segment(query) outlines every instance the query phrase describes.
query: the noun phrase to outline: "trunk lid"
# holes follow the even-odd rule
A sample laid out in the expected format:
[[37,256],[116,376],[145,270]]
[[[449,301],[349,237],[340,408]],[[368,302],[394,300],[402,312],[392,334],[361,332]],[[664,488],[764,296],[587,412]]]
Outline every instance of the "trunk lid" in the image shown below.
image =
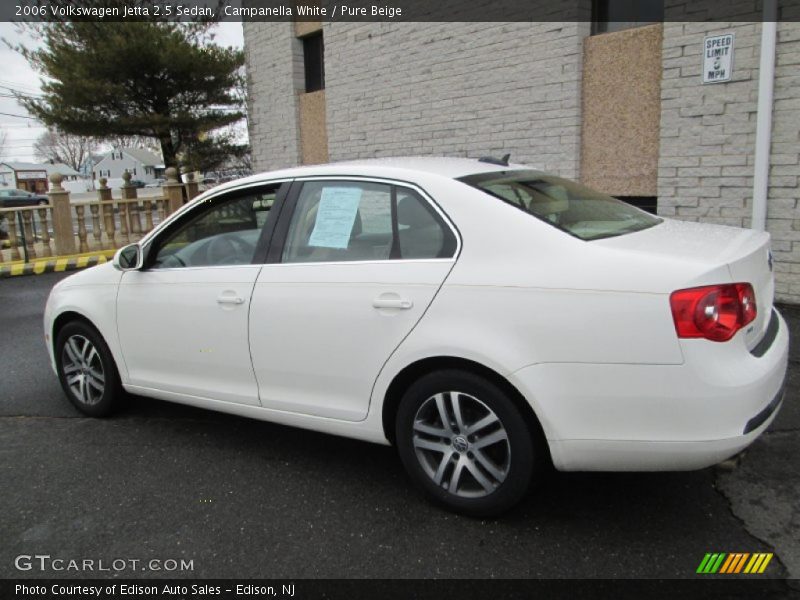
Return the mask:
[[771,316],[774,297],[774,281],[772,259],[770,249],[770,237],[768,233],[719,225],[666,219],[663,223],[642,231],[595,241],[590,243],[619,250],[626,250],[659,258],[677,259],[711,268],[726,266],[730,274],[730,281],[708,281],[708,284],[721,283],[746,282],[752,285],[756,296],[757,318],[744,329],[745,341],[748,349],[752,349],[760,340],[765,332]]

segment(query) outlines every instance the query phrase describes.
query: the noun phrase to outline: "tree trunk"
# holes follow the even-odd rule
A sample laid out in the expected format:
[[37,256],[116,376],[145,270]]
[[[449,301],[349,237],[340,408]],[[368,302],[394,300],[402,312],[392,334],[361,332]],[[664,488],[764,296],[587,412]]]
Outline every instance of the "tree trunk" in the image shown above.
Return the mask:
[[170,134],[169,133],[159,136],[159,140],[163,157],[165,168],[174,167],[180,171],[177,158],[177,154]]

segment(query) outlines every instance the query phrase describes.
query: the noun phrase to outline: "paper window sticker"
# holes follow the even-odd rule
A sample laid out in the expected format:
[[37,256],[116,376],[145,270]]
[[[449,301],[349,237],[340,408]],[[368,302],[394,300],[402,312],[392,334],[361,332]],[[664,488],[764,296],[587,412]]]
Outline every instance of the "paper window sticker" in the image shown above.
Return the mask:
[[316,247],[340,249],[347,249],[355,221],[363,191],[363,189],[355,187],[327,187],[322,190],[315,225],[309,240],[309,246]]

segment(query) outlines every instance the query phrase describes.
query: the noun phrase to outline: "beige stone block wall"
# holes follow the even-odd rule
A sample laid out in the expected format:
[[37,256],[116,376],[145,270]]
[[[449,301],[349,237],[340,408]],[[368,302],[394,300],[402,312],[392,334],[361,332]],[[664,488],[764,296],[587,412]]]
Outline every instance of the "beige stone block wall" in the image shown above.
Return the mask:
[[294,24],[295,35],[298,37],[303,37],[321,30],[322,29],[322,25],[321,21],[295,21]]
[[300,135],[301,157],[302,164],[316,164],[328,162],[328,141],[326,119],[326,109],[325,90],[299,94]]
[[604,192],[616,196],[656,196],[657,189],[659,145],[662,25],[658,24],[585,38],[582,100],[581,182]]

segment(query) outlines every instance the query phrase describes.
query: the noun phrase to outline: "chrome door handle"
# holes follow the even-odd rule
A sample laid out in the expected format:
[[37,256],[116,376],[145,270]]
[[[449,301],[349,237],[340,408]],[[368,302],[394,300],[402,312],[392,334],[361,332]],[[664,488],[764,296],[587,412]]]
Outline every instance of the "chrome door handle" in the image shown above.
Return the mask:
[[374,299],[372,304],[374,308],[383,309],[409,309],[413,307],[413,301],[401,298],[393,294],[391,295],[386,294],[378,297]]
[[246,301],[242,298],[237,296],[227,296],[223,295],[223,296],[218,297],[217,302],[220,304],[224,304],[241,305]]

